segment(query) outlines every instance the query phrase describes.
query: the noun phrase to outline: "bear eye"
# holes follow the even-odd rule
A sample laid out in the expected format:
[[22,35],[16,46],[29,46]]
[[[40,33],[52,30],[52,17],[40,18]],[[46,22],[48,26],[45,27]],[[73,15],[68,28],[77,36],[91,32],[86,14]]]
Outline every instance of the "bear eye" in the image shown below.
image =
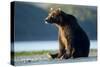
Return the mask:
[[58,17],[54,16],[52,17],[55,19]]
[[50,16],[53,18],[55,16]]

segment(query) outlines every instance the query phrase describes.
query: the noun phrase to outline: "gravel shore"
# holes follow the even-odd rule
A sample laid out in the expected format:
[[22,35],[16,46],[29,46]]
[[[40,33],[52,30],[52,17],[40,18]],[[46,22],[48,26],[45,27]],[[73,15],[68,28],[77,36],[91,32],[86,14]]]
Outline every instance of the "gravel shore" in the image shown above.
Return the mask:
[[34,65],[43,64],[49,64],[62,63],[70,63],[79,62],[83,62],[96,61],[97,59],[97,50],[91,50],[89,54],[89,57],[85,58],[82,58],[84,57],[74,59],[72,58],[65,60],[64,58],[63,60],[57,59],[48,59],[48,56],[46,54],[42,55],[38,55],[26,56],[15,56],[14,62],[16,66],[27,65],[32,65],[36,64]]

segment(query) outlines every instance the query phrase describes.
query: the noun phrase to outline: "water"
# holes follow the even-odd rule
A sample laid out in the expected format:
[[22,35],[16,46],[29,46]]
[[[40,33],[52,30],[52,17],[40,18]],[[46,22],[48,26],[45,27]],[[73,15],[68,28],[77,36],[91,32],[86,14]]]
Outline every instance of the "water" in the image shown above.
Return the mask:
[[[14,45],[14,51],[26,51],[39,50],[54,50],[59,48],[59,44],[58,41],[28,41],[24,42],[15,42]],[[91,40],[90,43],[90,48],[93,49],[97,49],[97,41],[95,40]]]

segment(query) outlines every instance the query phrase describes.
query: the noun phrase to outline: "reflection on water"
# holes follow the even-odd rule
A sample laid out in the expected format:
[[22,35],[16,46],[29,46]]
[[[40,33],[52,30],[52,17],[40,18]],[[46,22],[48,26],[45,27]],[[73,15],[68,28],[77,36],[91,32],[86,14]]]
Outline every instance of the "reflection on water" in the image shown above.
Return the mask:
[[[39,50],[50,50],[50,49],[54,50],[59,48],[59,47],[58,43],[59,45],[58,41],[29,41],[31,42],[27,41],[29,42],[15,42],[14,45],[14,50],[17,51],[26,51]],[[91,40],[90,43],[91,44],[90,47],[92,49],[96,49],[97,47],[97,41],[95,40]]]

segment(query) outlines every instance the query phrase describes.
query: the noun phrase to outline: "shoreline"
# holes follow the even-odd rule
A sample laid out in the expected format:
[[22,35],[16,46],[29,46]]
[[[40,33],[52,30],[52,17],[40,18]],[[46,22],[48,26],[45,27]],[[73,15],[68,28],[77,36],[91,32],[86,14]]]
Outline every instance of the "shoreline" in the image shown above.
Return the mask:
[[61,59],[50,59],[48,58],[46,53],[49,51],[46,52],[45,50],[43,54],[40,52],[39,53],[41,54],[37,54],[34,52],[36,54],[25,55],[27,56],[24,55],[20,56],[22,55],[17,56],[19,55],[15,56],[14,57],[14,61],[12,58],[12,60],[15,64],[16,66],[29,65],[34,65],[47,64],[51,64],[64,63],[70,63],[83,62],[91,62],[89,61],[93,62],[91,61],[97,61],[97,50],[96,49],[92,49],[91,51],[90,49],[89,57],[85,57],[87,58],[82,57],[74,59],[73,58],[65,59],[59,60]]
[[[14,56],[25,56],[23,55],[27,56],[40,55],[44,55],[50,52],[53,53],[55,53],[59,51],[57,50],[36,50],[38,51],[34,50],[36,51],[24,51],[18,52],[14,52]],[[92,55],[97,55],[97,49],[90,49],[89,55],[91,56]]]

